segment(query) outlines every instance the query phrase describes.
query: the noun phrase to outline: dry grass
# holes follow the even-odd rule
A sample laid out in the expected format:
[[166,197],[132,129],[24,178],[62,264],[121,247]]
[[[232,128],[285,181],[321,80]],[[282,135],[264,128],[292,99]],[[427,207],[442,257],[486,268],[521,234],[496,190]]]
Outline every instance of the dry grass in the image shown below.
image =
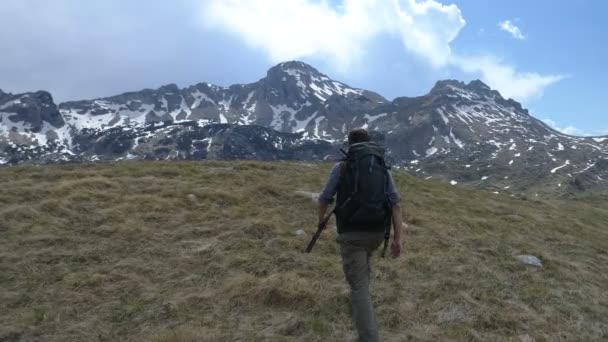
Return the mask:
[[[136,162],[119,164],[0,168],[0,319],[0,341],[150,341],[163,342],[222,341],[343,341],[351,338],[348,289],[341,272],[334,231],[326,231],[310,256],[301,253],[315,227],[315,208],[310,200],[294,193],[298,190],[319,191],[330,164],[231,162]],[[398,173],[396,179],[405,200],[405,254],[398,260],[374,259],[374,298],[385,341],[591,341],[608,339],[608,208],[599,200],[561,202],[515,199],[417,179]],[[541,269],[520,264],[514,256],[525,253],[538,255],[546,266]],[[297,229],[305,229],[307,236],[296,236]]]

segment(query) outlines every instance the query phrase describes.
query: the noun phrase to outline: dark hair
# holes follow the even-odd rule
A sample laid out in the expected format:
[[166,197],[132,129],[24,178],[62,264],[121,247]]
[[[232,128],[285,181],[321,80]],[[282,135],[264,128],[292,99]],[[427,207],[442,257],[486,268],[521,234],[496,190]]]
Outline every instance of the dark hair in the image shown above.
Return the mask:
[[348,138],[348,144],[351,145],[357,143],[370,141],[370,137],[368,131],[362,128],[356,128],[358,129],[354,129],[349,133]]

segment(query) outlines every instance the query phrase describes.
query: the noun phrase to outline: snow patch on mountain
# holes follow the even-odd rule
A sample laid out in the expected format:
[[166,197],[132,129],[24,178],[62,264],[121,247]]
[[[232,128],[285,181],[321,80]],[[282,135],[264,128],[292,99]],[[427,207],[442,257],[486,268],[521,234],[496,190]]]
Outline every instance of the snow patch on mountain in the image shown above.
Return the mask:
[[294,132],[301,132],[305,130],[308,125],[310,121],[314,119],[317,113],[318,112],[315,112],[308,117],[302,120],[295,120],[295,126],[293,129]]
[[319,126],[320,122],[324,120],[325,118],[325,116],[320,116],[315,119],[314,137],[315,138],[320,139],[321,137],[319,134]]
[[226,112],[227,112],[230,110],[234,96],[231,96],[227,99],[229,100],[224,99],[218,102],[218,106]]
[[217,103],[206,94],[197,89],[196,91],[191,94],[194,98],[195,100],[193,104],[191,106],[192,109],[197,108],[200,106],[203,101],[207,102],[213,105],[217,105]]
[[590,169],[596,165],[596,163],[588,163],[586,167],[582,170],[574,173],[574,174],[578,174],[583,173]]
[[450,128],[450,136],[454,142],[459,148],[462,148],[466,145],[463,142],[456,138],[453,132],[453,130],[454,129]]
[[446,125],[449,124],[449,120],[448,119],[445,115],[442,109],[443,108],[437,108],[437,112],[441,115],[441,117]]
[[552,174],[556,172],[556,171],[569,165],[570,165],[570,160],[566,160],[566,162],[562,165],[553,169],[550,171]]
[[389,114],[387,113],[383,113],[373,116],[368,115],[370,114],[364,114],[364,118],[366,119],[368,123],[374,122],[374,121],[383,117],[385,117]]
[[[273,112],[273,120],[269,126],[277,130],[281,130],[281,126],[286,122],[291,122],[298,110],[291,108],[287,105],[282,104],[275,106],[270,106]],[[286,113],[289,116],[285,117]]]

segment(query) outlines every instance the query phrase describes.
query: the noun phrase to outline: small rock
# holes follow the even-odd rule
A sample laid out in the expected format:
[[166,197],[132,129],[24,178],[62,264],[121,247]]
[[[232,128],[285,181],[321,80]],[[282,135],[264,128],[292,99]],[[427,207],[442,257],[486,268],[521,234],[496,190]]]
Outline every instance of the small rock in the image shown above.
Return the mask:
[[204,252],[210,249],[214,245],[211,243],[205,243],[207,244],[203,244],[193,249],[194,252],[199,253]]
[[188,194],[187,196],[188,200],[192,202],[193,203],[197,202],[196,201],[196,196],[193,194]]
[[458,307],[449,307],[451,308],[446,308],[442,310],[437,313],[437,317],[438,321],[440,324],[454,322],[463,321],[467,318],[462,308]]
[[296,231],[295,234],[299,236],[304,235],[306,234],[304,230],[300,229]]
[[542,262],[538,257],[531,255],[520,255],[516,258],[520,261],[525,264],[539,267],[543,267]]

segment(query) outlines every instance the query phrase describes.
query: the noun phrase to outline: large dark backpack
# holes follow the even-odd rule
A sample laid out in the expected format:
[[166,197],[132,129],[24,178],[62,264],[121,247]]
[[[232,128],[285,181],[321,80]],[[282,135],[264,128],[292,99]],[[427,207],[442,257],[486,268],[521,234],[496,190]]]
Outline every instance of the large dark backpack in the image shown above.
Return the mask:
[[390,227],[391,210],[387,195],[388,169],[384,159],[384,149],[372,142],[364,142],[351,145],[344,159],[341,163],[341,173],[339,182],[335,215],[339,233],[357,231],[387,232]]

